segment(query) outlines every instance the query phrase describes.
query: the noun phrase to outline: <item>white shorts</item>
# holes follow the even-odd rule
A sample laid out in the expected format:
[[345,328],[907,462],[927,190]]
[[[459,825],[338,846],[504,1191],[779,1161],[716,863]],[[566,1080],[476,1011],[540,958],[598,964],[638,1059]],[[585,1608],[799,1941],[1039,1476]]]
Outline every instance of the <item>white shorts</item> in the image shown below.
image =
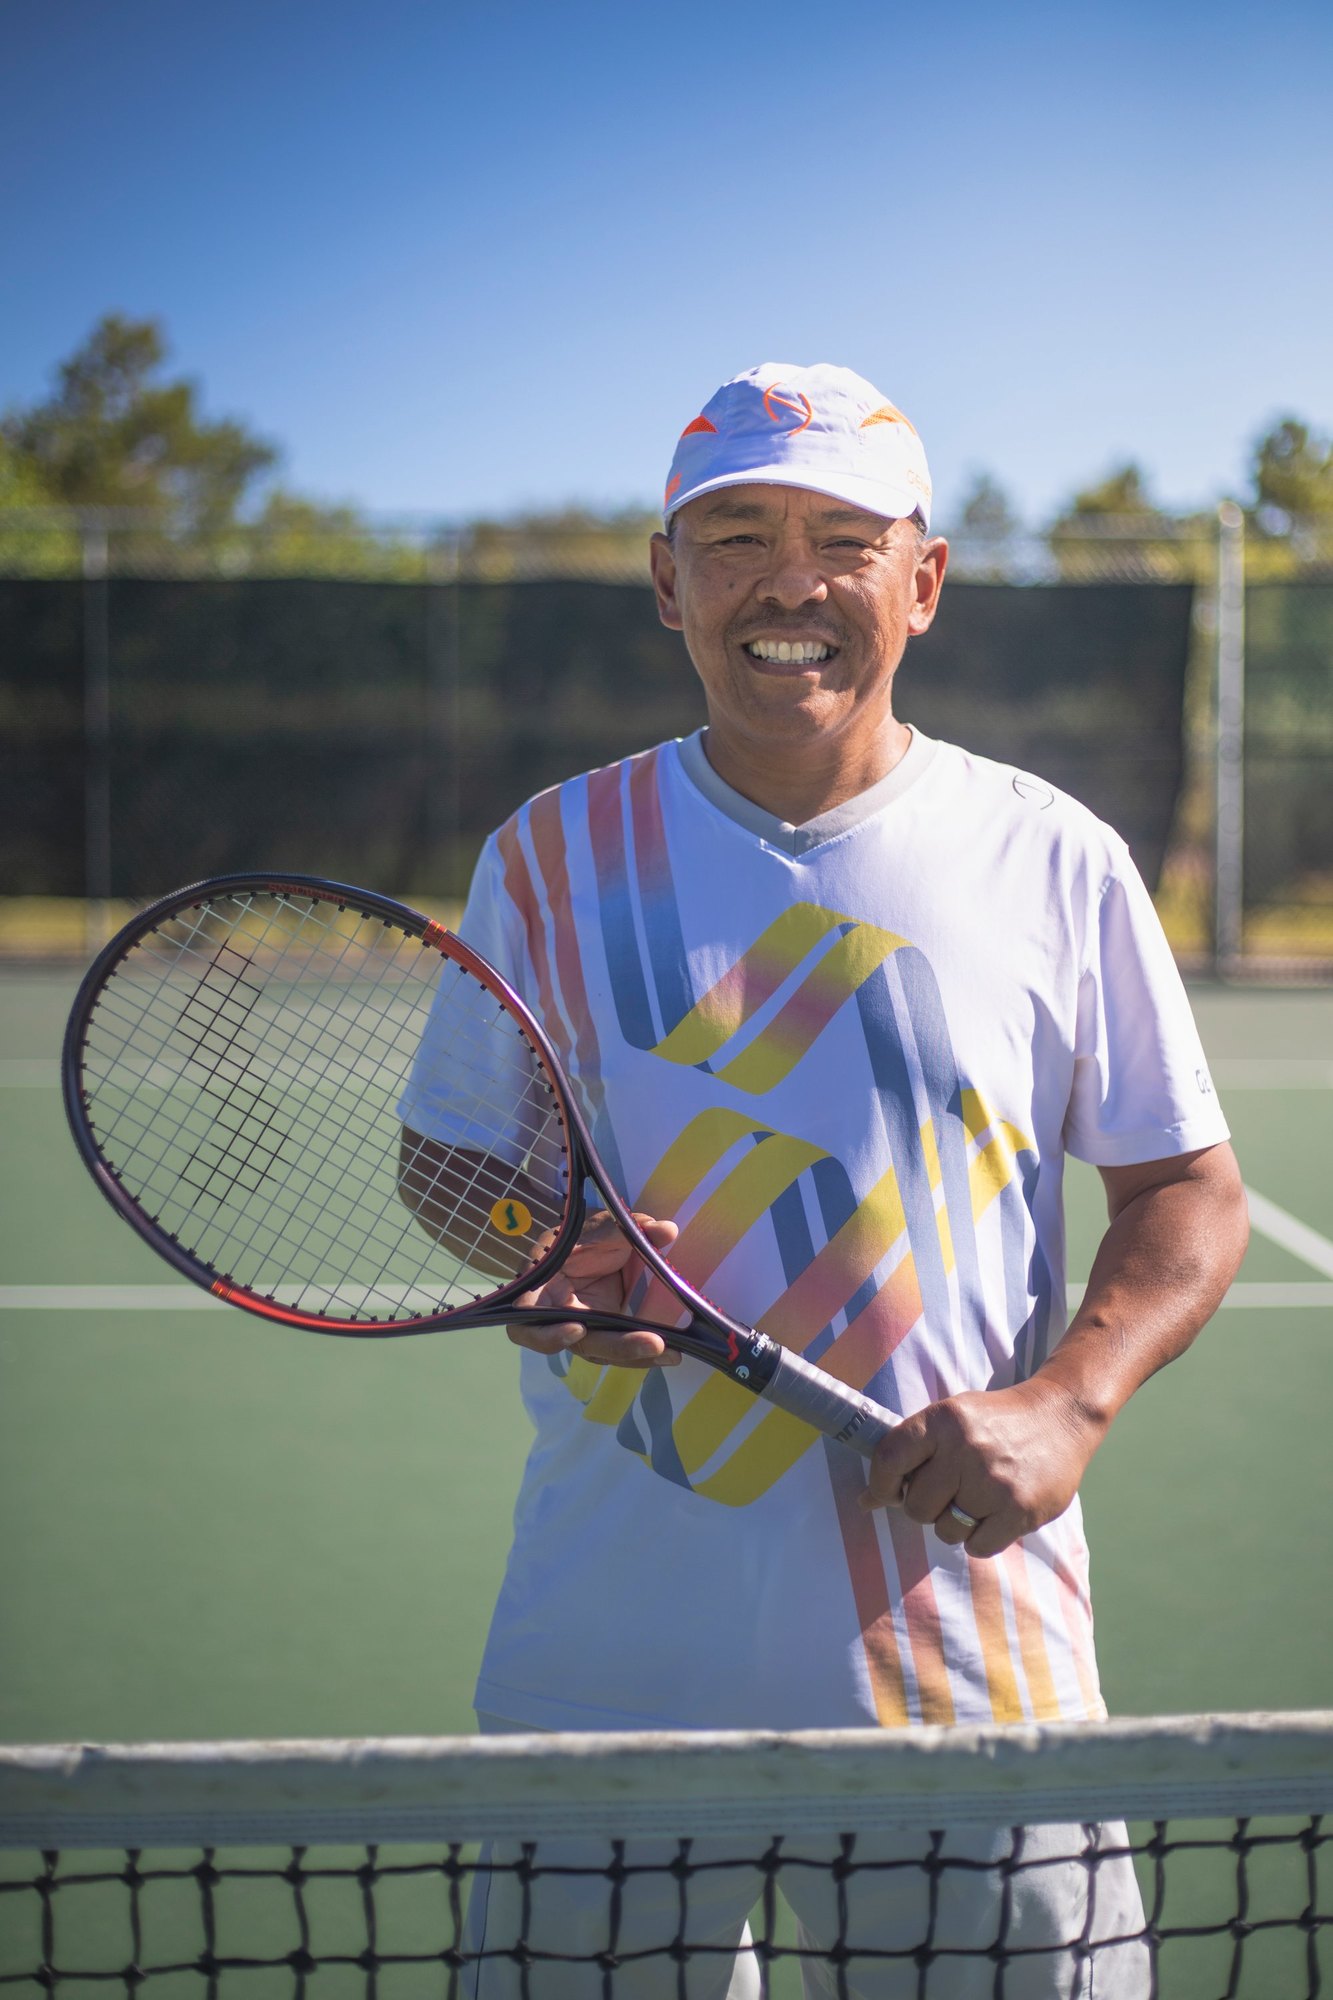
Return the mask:
[[[795,1917],[807,2000],[1095,2000],[1146,2000],[1151,1986],[1143,1913],[1132,1860],[1114,1851],[1090,1866],[1084,1856],[1127,1846],[1123,1824],[954,1830],[942,1834],[858,1837],[848,1853],[836,1837],[793,1837],[781,1847],[782,1868],[772,1876],[733,1838],[689,1842],[685,1873],[679,1841],[636,1839],[616,1850],[608,1839],[579,1836],[541,1844],[529,1871],[520,1842],[496,1842],[483,1849],[467,1914],[464,1949],[484,1956],[464,1974],[464,1990],[476,2000],[757,2000],[761,1987],[755,1935],[764,1936],[774,1879]],[[524,1733],[523,1726],[482,1715],[483,1733]],[[996,1947],[1002,1937],[1005,1964],[998,1980]]]

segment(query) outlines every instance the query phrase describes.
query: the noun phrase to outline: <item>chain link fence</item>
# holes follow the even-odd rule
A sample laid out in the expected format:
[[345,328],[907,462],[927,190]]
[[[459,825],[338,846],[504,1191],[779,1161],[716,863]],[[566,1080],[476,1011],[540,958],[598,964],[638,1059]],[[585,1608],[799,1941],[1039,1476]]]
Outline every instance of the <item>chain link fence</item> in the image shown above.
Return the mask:
[[[262,863],[341,874],[444,905],[461,895],[479,839],[526,795],[564,776],[697,726],[703,707],[678,639],[658,626],[647,585],[648,516],[611,524],[574,517],[530,526],[397,522],[276,536],[240,529],[204,544],[173,537],[144,515],[30,510],[0,514],[0,946],[30,950],[98,934],[114,904],[142,899],[195,874]],[[1333,536],[1327,525],[1287,524],[1282,537],[1243,537],[1235,509],[1230,541],[1215,521],[1089,520],[1044,535],[955,536],[944,613],[904,666],[898,708],[924,728],[1037,772],[1082,798],[1130,838],[1183,962],[1236,975],[1333,976]],[[1230,706],[1219,698],[1219,659],[1240,667]],[[1244,584],[1228,598],[1219,550]]]
[[1269,961],[1291,957],[1333,959],[1333,572],[1324,576],[1249,584],[1245,592],[1243,734],[1243,902],[1240,958]]

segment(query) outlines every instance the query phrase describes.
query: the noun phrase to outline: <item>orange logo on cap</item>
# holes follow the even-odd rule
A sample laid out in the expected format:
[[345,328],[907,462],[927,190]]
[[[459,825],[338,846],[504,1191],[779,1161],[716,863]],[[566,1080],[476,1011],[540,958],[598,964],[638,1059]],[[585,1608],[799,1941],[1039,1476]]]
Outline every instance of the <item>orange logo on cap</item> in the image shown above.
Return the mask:
[[915,428],[907,417],[892,404],[886,402],[878,407],[862,420],[861,429],[879,423],[902,423],[916,436]]
[[766,413],[773,422],[780,423],[784,420],[778,411],[785,411],[800,418],[799,422],[788,427],[788,435],[796,435],[807,427],[813,417],[813,409],[809,399],[801,392],[795,392],[796,400],[792,400],[791,396],[780,393],[781,384],[773,384],[763,392],[763,402]]
[[682,439],[694,434],[707,433],[717,434],[717,427],[706,416],[702,414],[686,426],[681,435]]
[[682,483],[682,474],[676,474],[669,481],[665,490],[664,499],[664,508],[669,506],[672,498]]

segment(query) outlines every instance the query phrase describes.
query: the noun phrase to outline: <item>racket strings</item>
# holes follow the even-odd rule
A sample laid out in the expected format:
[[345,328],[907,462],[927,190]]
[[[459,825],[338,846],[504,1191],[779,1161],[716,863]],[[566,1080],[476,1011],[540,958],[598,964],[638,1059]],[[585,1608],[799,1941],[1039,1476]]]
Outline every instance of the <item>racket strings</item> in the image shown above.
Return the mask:
[[[172,1047],[173,1031],[188,1017],[189,999],[177,1014],[172,1003],[180,996],[161,984],[161,968],[154,965],[150,984],[140,977],[141,966],[134,961],[128,992],[124,985],[106,988],[98,1006],[94,1033],[84,1044],[84,1086],[97,1111],[99,1133],[105,1144],[116,1146],[128,1156],[146,1157],[151,1148],[170,1156],[176,1146],[187,1142],[186,1114],[183,1108],[173,1126],[167,1102],[161,1098],[160,1086],[174,1069],[178,1057]],[[228,1088],[216,1060],[204,1073],[203,1089],[222,1104],[239,1094],[236,1081]],[[170,957],[181,962],[203,926],[194,925],[189,938]],[[164,1198],[172,1186],[149,1181],[146,1191]],[[164,941],[154,934],[149,959],[164,957],[155,947]],[[187,1034],[185,1038],[198,1056],[201,1038]],[[214,959],[205,962],[199,983],[206,981]],[[109,1032],[113,1021],[123,1031],[112,1039]],[[156,1038],[148,1032],[156,1020]]]
[[[182,912],[146,936],[121,962],[84,1030],[83,1084],[88,1113],[105,1162],[157,1223],[216,1274],[295,1309],[340,1317],[413,1317],[484,1297],[532,1266],[541,1234],[562,1220],[568,1198],[563,1119],[541,1063],[502,1003],[461,967],[363,911],[273,892],[226,897]],[[440,1143],[454,1167],[447,1184],[448,1244],[422,1227],[398,1193],[399,1099],[412,1072],[433,1001],[446,1062],[430,1098],[447,1111]],[[496,1220],[496,1207],[520,1185],[531,1219],[522,1231]],[[419,1144],[406,1158],[443,1193],[434,1158]],[[454,991],[471,989],[466,1006],[452,1005]]]
[[[362,1100],[349,1089],[340,1121],[321,1128],[324,1156],[311,1175],[310,1192],[323,1194],[322,1230],[315,1224],[300,1246],[303,1254],[322,1241],[330,1253],[339,1250],[346,1259],[363,1261],[378,1232],[379,1215],[370,1196],[375,1180],[358,1162],[373,1158],[373,1119],[358,1115]],[[318,1032],[303,1035],[292,1028],[290,1048],[320,1061],[320,1083],[355,1086],[360,1080],[358,1064],[371,1048],[375,1032],[391,1020],[388,1006],[378,1010],[366,1006],[356,1026],[359,1043],[353,1048],[353,1030],[346,1026],[337,1045],[325,1048]],[[353,939],[348,935],[333,955],[326,981],[342,971]],[[366,1303],[388,1289],[381,1284],[388,1271],[388,1257],[382,1257],[376,1280],[366,1284]],[[288,1285],[295,1274],[298,1261],[293,1253],[277,1275],[277,1287]],[[410,1229],[396,1213],[399,1229],[391,1249],[410,1239]],[[309,1026],[319,1000],[313,995],[297,1026]],[[325,905],[313,905],[308,922],[319,925]],[[333,925],[323,918],[324,931],[336,938]],[[357,1061],[347,1061],[344,1051],[354,1052]],[[337,1166],[336,1180],[328,1172]],[[359,1240],[354,1239],[359,1219]]]
[[[440,1162],[437,1140],[418,1134],[419,1144],[404,1153],[404,1178],[410,1178],[436,1226],[470,1258],[494,1247],[494,1232],[512,1230],[534,1242],[561,1225],[569,1203],[568,1150],[554,1093],[525,1037],[520,1044],[531,1064],[518,1091],[483,1092],[473,1086],[485,1075],[494,1053],[481,1034],[454,1014],[448,1044],[437,1051],[436,1117],[439,1111],[441,1086],[457,1094],[458,1079],[467,1078],[469,1093],[452,1118],[455,1147]],[[517,1039],[522,1032],[504,1016],[507,1032]],[[512,1172],[502,1164],[506,1156],[515,1159]],[[515,1195],[521,1196],[516,1209],[509,1206]]]
[[[173,1062],[173,1011],[190,1047],[186,1062],[214,1057],[203,1073],[202,1094],[217,1100],[218,1109],[199,1139],[196,1103],[182,1095],[180,1116],[174,1127],[167,1121],[165,1104],[149,1101],[135,1123],[138,1141],[137,1164],[143,1164],[148,1146],[155,1146],[161,1173],[151,1173],[136,1193],[166,1202],[183,1187],[194,1190],[193,1198],[184,1197],[183,1224],[208,1200],[231,1186],[232,1193],[257,1191],[245,1178],[243,1144],[249,1138],[248,1154],[254,1155],[258,1135],[245,1119],[263,1102],[262,1087],[248,1089],[244,1081],[258,1054],[254,1047],[237,1052],[235,1030],[225,1037],[222,1049],[212,1046],[205,1022],[219,961],[235,949],[215,946],[216,912],[206,909],[193,921],[177,919],[170,935],[158,932],[147,941],[159,981],[181,971],[195,975],[184,1006],[174,1011],[169,1001],[180,999],[169,982],[161,991],[168,1003],[154,1008],[151,987],[148,1007],[113,1009],[128,1031],[110,1054],[123,1065],[137,1040],[140,1072],[151,1082],[156,1065]],[[104,1148],[114,1157],[130,1138],[124,1113],[102,1129]],[[104,1065],[98,1107],[105,1110],[111,1078]],[[154,1014],[162,1016],[157,1040],[150,1041],[147,1030]],[[183,1165],[174,1153],[181,1143],[192,1147]],[[190,960],[200,955],[200,945],[208,955],[196,974]],[[270,1107],[261,1129],[271,1130],[277,1107]],[[266,940],[250,926],[252,951]],[[265,1148],[271,1162],[282,1155],[280,1145]],[[246,898],[239,923],[250,916],[254,905]],[[248,1240],[237,1236],[234,1247],[243,1251]],[[139,981],[127,998],[139,997]],[[261,1165],[259,1178],[272,1177]]]
[[[525,1150],[536,1141],[550,1116],[550,1093],[539,1120],[524,1114],[529,1108],[511,1097],[489,1103],[483,1142],[487,1152],[506,1137],[516,1137]],[[494,1047],[484,1045],[480,1035],[468,1038],[457,1033],[457,1022],[451,1041],[452,1072],[456,1089],[459,1075],[467,1074],[472,1122],[476,1122],[482,1105],[475,1083],[484,1073],[484,1065],[494,1061]],[[466,1263],[474,1264],[493,1226],[494,1199],[474,1202],[456,1201],[452,1216],[451,1243],[456,1250],[468,1207],[474,1210],[473,1225],[461,1250]],[[502,1021],[507,1039],[517,1040],[518,1030],[494,999],[488,996],[491,1045],[496,1041],[495,1028]],[[437,1007],[449,986],[469,977],[460,969],[447,962],[436,999]],[[425,1269],[429,1246],[424,1234],[409,1227],[407,1242],[418,1244],[418,1268]],[[479,1159],[471,1174],[470,1189],[479,1185],[486,1163]],[[503,1277],[516,1276],[523,1266],[524,1259],[515,1257]],[[506,1190],[508,1177],[493,1177],[492,1196]],[[369,1247],[372,1232],[366,1228],[361,1247]],[[423,1149],[418,1146],[409,1157],[415,1165]],[[362,1141],[358,1134],[353,1159],[362,1151]],[[531,1078],[524,1076],[525,1093],[531,1089]]]
[[[358,1211],[348,1203],[343,1203],[344,1214],[341,1237],[344,1248],[357,1252],[365,1252],[376,1239],[377,1232],[366,1226],[367,1211],[364,1206],[359,1212],[361,1224],[359,1238],[349,1238]],[[334,1134],[340,1138],[348,1138],[357,1123],[349,1113],[340,1131]],[[422,1243],[416,1261],[418,1269],[423,1269],[426,1262],[425,1252],[428,1246]],[[344,1170],[343,1181],[351,1180],[355,1184],[359,1178],[354,1167],[350,1171]],[[358,1129],[354,1135],[354,1147],[359,1147],[362,1142],[361,1134]],[[404,1224],[400,1218],[398,1235],[401,1239]],[[367,1037],[361,1036],[362,1053]],[[403,1217],[400,1209],[397,1216]],[[354,1149],[351,1157],[356,1158]]]
[[[497,1196],[508,1189],[509,1179],[492,1171],[489,1196],[483,1200],[456,1198],[450,1218],[450,1242],[469,1266],[476,1264],[494,1226],[493,1213]],[[527,1150],[539,1137],[550,1116],[550,1092],[539,1118],[532,1115],[528,1104],[509,1098],[488,1103],[482,1144],[487,1151],[511,1135]],[[477,1034],[469,1038],[454,1032],[451,1049],[453,1082],[465,1073],[473,1084],[483,1073],[483,1061],[494,1056]],[[369,1191],[369,1181],[360,1172],[356,1162],[369,1154],[365,1134],[357,1127],[353,1099],[349,1098],[346,1118],[334,1136],[348,1139],[347,1156],[351,1164],[343,1169],[343,1182]],[[367,1253],[376,1237],[369,1225],[369,1205],[354,1212],[362,1226],[362,1236],[355,1248]],[[509,1038],[517,1038],[518,1030],[496,1002],[491,1000],[491,1042],[495,1040],[495,1023],[502,1022]],[[406,1241],[419,1243],[418,1269],[425,1272],[428,1246],[422,1233],[400,1223],[407,1230]],[[440,986],[468,978],[459,968],[447,963]],[[485,1161],[479,1159],[472,1173],[467,1195],[485,1178]],[[479,1092],[473,1086],[469,1092],[473,1124],[477,1122],[481,1107]],[[511,1259],[511,1268],[502,1271],[505,1278],[516,1276],[523,1267],[523,1259]],[[425,1149],[418,1147],[409,1155],[409,1163],[418,1165]],[[460,1240],[471,1209],[471,1227],[464,1242]],[[558,1219],[558,1208],[547,1219],[551,1225]],[[530,1078],[523,1077],[525,1092],[531,1089]]]
[[[183,1182],[207,1196],[227,1176],[196,1171],[206,1146],[211,1146],[223,1162],[238,1159],[238,1148],[232,1141],[246,1137],[245,1114],[265,1102],[262,1083],[250,1088],[245,1082],[259,1054],[258,1047],[249,1047],[240,1061],[236,1046],[239,1023],[223,1051],[207,1050],[214,1059],[205,1067],[201,1089],[221,1106],[203,1146],[198,1146],[180,1175]],[[204,964],[176,1021],[187,1028],[186,1041],[193,1044],[196,1059],[202,1060],[207,1038],[188,1033],[205,1010],[204,996],[224,952],[238,957],[233,947],[225,945],[212,953]],[[206,946],[212,943],[210,924],[200,920],[174,946],[165,934],[155,933],[152,944],[169,948],[155,954],[166,961],[166,973],[182,968],[200,937]],[[185,1133],[184,1113],[174,1133],[165,1124],[157,1107],[142,1113],[137,1122],[141,1143],[152,1137],[182,1139]],[[164,1030],[148,1052],[150,1063],[145,1080],[151,1079],[153,1063],[172,1060],[171,1039],[172,1018],[170,1005],[163,1008]],[[126,1016],[132,1035],[142,1042],[147,1016],[131,1012]],[[284,1065],[277,1051],[269,1049],[270,1070],[281,1078]],[[109,1128],[107,1137],[125,1137],[124,1121]],[[264,1129],[271,1128],[277,1107],[270,1104]],[[234,1074],[223,1074],[223,1055],[230,1058]],[[253,899],[247,899],[242,906],[247,916],[253,912]],[[252,937],[255,948],[266,940],[262,932]],[[127,1047],[124,1041],[114,1053],[123,1060]],[[291,1033],[292,1046],[299,1047],[299,1037]],[[247,1018],[254,1004],[253,998],[245,1010]]]

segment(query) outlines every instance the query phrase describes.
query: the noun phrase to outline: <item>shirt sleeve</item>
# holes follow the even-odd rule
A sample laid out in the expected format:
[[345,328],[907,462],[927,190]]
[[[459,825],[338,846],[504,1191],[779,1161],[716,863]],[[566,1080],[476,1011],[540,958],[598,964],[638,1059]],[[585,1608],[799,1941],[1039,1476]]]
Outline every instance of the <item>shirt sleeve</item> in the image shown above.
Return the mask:
[[505,884],[505,869],[496,834],[487,839],[475,867],[464,911],[456,932],[526,999],[530,999],[528,992],[529,957],[524,922]]
[[[500,1003],[446,959],[406,1085],[395,1109],[404,1126],[441,1143],[483,1151],[519,1165],[526,1153],[530,1118],[525,1115],[532,1067],[518,1034],[490,1032]],[[527,953],[522,921],[504,887],[502,862],[493,836],[479,858],[458,932],[520,995],[524,991]],[[517,1107],[512,1129],[503,1114],[503,1107]]]
[[1104,883],[1078,995],[1073,1083],[1065,1123],[1065,1142],[1069,1153],[1097,1166],[1118,1166],[1171,1157],[1220,1143],[1229,1137],[1185,990],[1144,883],[1124,846]]

